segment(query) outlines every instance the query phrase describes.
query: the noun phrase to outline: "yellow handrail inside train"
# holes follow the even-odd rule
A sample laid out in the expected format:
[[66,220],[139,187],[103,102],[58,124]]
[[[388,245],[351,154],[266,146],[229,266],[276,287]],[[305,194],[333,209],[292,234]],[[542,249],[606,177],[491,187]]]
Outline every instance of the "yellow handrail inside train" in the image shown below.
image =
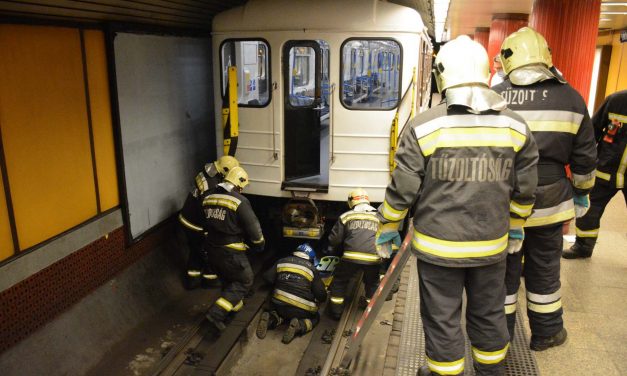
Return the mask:
[[[390,174],[393,172],[396,166],[395,161],[395,155],[398,148],[398,128],[399,112],[404,99],[406,98],[407,92],[406,92],[399,104],[392,123],[390,131],[390,140],[389,163],[389,170]],[[410,115],[407,121],[411,120],[415,115],[415,107],[416,89],[417,91],[416,82],[416,66],[413,69],[412,79],[410,84],[411,90],[411,104]]]
[[228,70],[228,105],[222,109],[222,120],[223,130],[228,129],[224,134],[223,149],[225,155],[235,155],[237,144],[237,138],[239,134],[238,114],[237,91],[237,66],[230,66]]

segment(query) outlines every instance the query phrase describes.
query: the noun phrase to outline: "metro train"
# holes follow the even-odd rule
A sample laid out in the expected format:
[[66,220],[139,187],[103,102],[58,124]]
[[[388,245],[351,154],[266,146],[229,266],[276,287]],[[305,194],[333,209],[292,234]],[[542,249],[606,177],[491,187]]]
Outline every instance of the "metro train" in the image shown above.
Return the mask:
[[[419,14],[410,8],[379,0],[363,1],[251,0],[246,4],[219,14],[213,20],[212,44],[214,75],[216,125],[222,122],[222,99],[227,92],[229,66],[236,66],[239,134],[235,156],[247,171],[251,184],[245,189],[254,205],[255,200],[267,200],[272,208],[282,207],[283,237],[318,239],[322,236],[324,217],[333,218],[332,212],[346,210],[347,193],[358,186],[366,189],[372,202],[382,202],[389,179],[397,137],[410,117],[426,108],[429,98],[432,46]],[[223,131],[217,127],[216,134],[218,150],[223,148]]]

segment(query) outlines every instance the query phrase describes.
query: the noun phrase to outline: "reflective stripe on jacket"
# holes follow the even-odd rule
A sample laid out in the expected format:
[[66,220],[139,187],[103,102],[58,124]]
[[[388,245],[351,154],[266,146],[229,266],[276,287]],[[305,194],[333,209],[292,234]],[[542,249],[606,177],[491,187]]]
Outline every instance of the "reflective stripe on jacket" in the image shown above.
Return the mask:
[[480,114],[469,113],[463,106],[450,106],[445,103],[419,115],[410,122],[411,131],[404,133],[396,157],[397,167],[387,188],[384,202],[379,209],[381,223],[397,222],[405,216],[410,205],[414,205],[414,234],[412,245],[420,260],[443,266],[462,267],[487,265],[505,258],[510,222],[524,222],[534,204],[534,193],[537,183],[537,147],[524,120],[508,109]]
[[357,211],[354,209],[343,213],[333,227],[329,236],[329,242],[332,247],[336,248],[343,244],[343,254],[342,259],[348,261],[361,264],[377,264],[382,261],[376,251],[375,244],[375,236],[379,226],[379,220],[375,209],[367,205],[366,210]]
[[[595,181],[596,154],[594,132],[585,103],[577,91],[570,86],[552,79],[525,86],[515,86],[508,80],[492,88],[503,96],[509,103],[508,107],[513,110],[527,122],[538,146],[539,155],[538,170],[538,187],[536,193],[536,200],[533,213],[524,225],[528,227],[551,225],[572,219],[575,214],[572,198],[573,192],[580,195],[590,193]],[[565,165],[570,165],[572,181],[567,180]]]

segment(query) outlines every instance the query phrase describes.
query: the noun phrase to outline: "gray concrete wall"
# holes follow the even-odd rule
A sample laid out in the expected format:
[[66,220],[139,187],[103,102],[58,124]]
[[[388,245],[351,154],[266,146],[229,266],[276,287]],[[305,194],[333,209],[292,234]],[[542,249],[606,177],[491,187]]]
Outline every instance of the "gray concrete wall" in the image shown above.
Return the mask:
[[0,355],[0,373],[4,376],[53,375],[83,375],[93,366],[98,363],[107,350],[122,339],[132,329],[149,317],[157,313],[168,303],[180,296],[183,292],[179,278],[181,267],[176,237],[172,236],[167,244],[162,245],[117,276],[102,286],[51,322],[15,346]]

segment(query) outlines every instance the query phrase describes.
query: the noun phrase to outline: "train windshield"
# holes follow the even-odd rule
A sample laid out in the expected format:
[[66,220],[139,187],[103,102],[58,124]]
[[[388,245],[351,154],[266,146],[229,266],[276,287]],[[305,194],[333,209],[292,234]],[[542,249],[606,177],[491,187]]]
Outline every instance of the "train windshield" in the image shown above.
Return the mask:
[[358,39],[350,39],[343,44],[341,65],[342,83],[341,100],[343,105],[349,109],[362,110],[386,110],[395,108],[399,101],[400,76],[401,64],[401,48],[397,41],[389,40]]
[[222,95],[224,96],[228,85],[227,81],[228,77],[228,68],[231,66],[237,66],[238,90],[238,104],[241,106],[264,106],[268,104],[270,98],[269,94],[270,90],[268,83],[270,82],[269,71],[269,61],[268,46],[264,41],[258,40],[227,40],[222,44],[221,49]]
[[290,41],[284,45],[282,66],[284,79],[284,174],[283,188],[290,190],[302,190],[326,192],[328,188],[329,170],[329,47],[327,42],[320,40]]

